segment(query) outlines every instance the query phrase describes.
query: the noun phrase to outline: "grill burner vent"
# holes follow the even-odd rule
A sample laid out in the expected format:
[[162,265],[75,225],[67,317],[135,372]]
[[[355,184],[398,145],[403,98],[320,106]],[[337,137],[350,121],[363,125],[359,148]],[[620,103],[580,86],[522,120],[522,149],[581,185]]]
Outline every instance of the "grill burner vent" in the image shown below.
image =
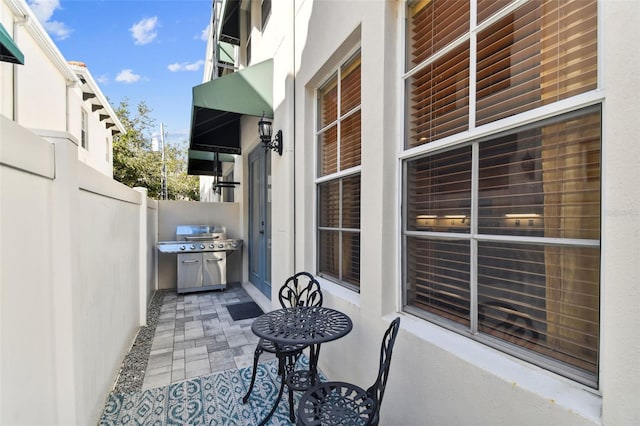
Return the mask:
[[228,239],[226,236],[226,228],[222,226],[196,225],[179,225],[176,230],[176,241],[166,241],[158,243],[158,250],[163,253],[183,253],[188,252],[192,253],[203,252],[227,251],[237,250],[242,247],[242,240],[238,239]]

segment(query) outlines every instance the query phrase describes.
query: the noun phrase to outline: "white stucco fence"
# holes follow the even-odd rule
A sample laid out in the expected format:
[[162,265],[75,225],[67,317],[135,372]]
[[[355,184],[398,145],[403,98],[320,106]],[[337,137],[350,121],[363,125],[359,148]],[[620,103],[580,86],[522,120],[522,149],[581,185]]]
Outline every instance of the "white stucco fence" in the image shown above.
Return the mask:
[[2,268],[0,275],[0,370],[2,387],[0,391],[0,424],[95,424],[120,365],[146,315],[146,306],[156,286],[154,242],[157,237],[157,202],[147,201],[145,192],[128,188],[78,161],[77,144],[69,134],[48,135],[46,140],[0,116],[0,257]]

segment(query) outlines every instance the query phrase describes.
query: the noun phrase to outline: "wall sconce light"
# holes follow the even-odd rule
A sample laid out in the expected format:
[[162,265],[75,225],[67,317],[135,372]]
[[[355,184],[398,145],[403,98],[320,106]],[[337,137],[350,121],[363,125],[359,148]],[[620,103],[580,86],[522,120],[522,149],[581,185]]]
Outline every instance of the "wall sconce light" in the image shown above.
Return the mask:
[[526,219],[529,226],[534,226],[536,223],[536,219],[540,217],[540,214],[532,213],[521,213],[517,214],[516,213],[512,214],[505,214],[506,218],[513,220],[513,226],[519,227],[521,224],[521,219]]
[[456,225],[458,219],[460,220],[459,224],[462,225],[464,225],[467,218],[466,215],[445,215],[445,219],[446,218],[451,220],[451,225]]
[[416,227],[419,228],[424,228],[433,226],[436,223],[437,215],[420,215],[416,216]]
[[266,150],[271,149],[277,152],[281,157],[283,147],[282,134],[282,130],[278,130],[273,141],[271,140],[272,134],[272,123],[267,119],[265,117],[264,112],[262,117],[258,123],[259,131],[259,135],[262,143]]

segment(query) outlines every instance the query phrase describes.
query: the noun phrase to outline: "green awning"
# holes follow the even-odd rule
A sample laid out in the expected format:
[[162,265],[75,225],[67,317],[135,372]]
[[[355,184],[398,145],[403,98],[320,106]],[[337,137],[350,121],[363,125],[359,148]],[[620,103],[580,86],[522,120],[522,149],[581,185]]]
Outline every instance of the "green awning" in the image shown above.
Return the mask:
[[217,40],[218,40],[234,44],[240,46],[240,0],[222,0],[221,9],[221,21],[218,26]]
[[190,149],[197,151],[204,151],[235,154],[240,154],[240,118],[245,115],[260,117],[264,114],[267,118],[273,118],[272,94],[273,76],[273,60],[271,59],[233,73],[226,75],[203,84],[193,87],[193,104],[191,124]]
[[23,54],[15,43],[2,24],[0,22],[0,61],[1,61],[19,64],[24,64],[24,56]]
[[213,152],[190,150],[188,152],[188,169],[187,173],[190,175],[204,175],[213,176],[217,170],[218,173],[223,169],[221,163],[234,163],[236,155]]
[[216,55],[218,62],[222,62],[232,64],[236,63],[235,62],[234,46],[232,44],[223,42],[219,42],[217,46],[217,55]]

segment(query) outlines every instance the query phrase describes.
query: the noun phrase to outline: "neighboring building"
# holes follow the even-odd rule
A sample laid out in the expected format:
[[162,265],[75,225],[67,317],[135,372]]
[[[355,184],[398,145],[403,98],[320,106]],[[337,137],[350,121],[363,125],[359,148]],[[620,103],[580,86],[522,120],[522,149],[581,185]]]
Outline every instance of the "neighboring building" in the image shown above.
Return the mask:
[[15,45],[23,55],[23,64],[14,64],[3,61],[0,66],[0,86],[1,92],[0,113],[20,125],[49,140],[56,138],[71,138],[78,147],[79,160],[109,176],[113,176],[112,144],[114,136],[124,132],[124,128],[85,65],[79,62],[68,63],[24,0],[3,0],[0,10],[0,22]]
[[[193,174],[214,174],[216,155],[234,154],[235,200],[241,202],[246,235],[247,275],[252,284],[275,304],[278,287],[294,271],[307,270],[319,276],[327,304],[351,315],[356,332],[336,344],[323,345],[321,367],[329,377],[367,384],[373,381],[380,335],[393,316],[403,316],[380,424],[637,424],[640,420],[640,339],[635,326],[640,323],[639,249],[640,221],[638,122],[640,107],[640,54],[636,45],[640,23],[640,3],[610,0],[544,1],[423,0],[419,1],[225,1],[214,1],[214,22],[203,85],[194,87],[190,163]],[[283,156],[261,147],[257,123],[264,114],[283,133]],[[232,43],[234,65],[218,73],[222,43]]]

